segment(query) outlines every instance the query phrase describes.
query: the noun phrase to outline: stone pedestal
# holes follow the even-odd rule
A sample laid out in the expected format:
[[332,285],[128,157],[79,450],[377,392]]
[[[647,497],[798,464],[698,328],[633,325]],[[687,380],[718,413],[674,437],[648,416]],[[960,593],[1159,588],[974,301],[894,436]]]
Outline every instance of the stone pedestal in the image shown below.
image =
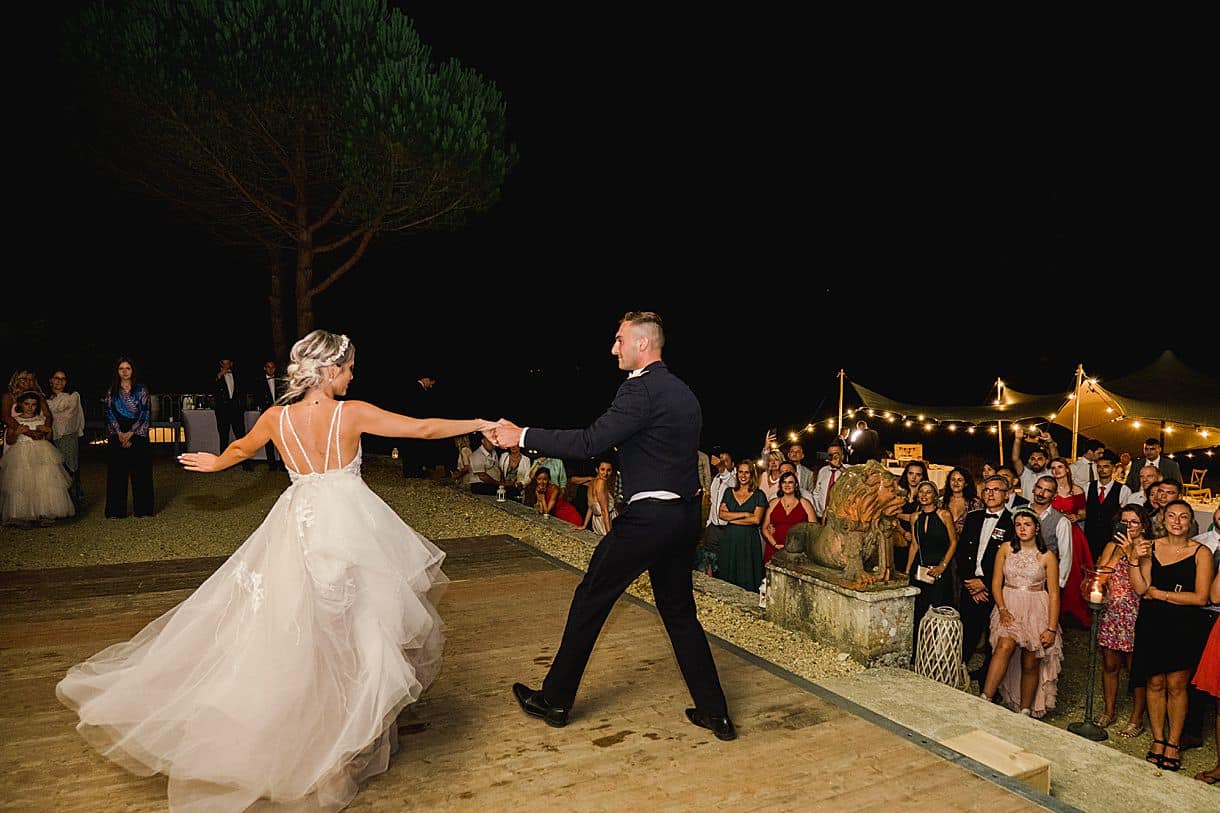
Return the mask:
[[807,634],[816,641],[839,649],[866,666],[909,666],[912,652],[914,600],[919,590],[905,583],[874,586],[862,591],[841,586],[842,573],[791,557],[782,562],[777,555],[767,567],[767,618],[782,627]]

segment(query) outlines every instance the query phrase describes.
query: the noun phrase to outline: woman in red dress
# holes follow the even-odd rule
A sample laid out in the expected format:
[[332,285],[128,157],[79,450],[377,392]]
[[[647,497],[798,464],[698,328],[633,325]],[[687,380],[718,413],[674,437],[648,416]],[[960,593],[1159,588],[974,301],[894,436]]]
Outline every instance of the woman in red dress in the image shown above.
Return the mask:
[[1091,612],[1085,603],[1080,591],[1084,569],[1094,569],[1094,561],[1084,531],[1077,523],[1083,520],[1086,509],[1086,498],[1083,488],[1073,482],[1069,465],[1063,457],[1056,457],[1051,460],[1048,467],[1057,484],[1057,495],[1052,499],[1051,506],[1068,518],[1072,525],[1072,555],[1071,568],[1062,592],[1062,611],[1061,620],[1073,620],[1086,629],[1090,628],[1092,620]]
[[791,472],[784,472],[780,477],[778,484],[778,495],[770,501],[762,522],[763,550],[763,561],[764,567],[777,550],[783,549],[790,528],[799,523],[810,521],[815,515],[813,506],[807,498],[801,497],[796,475]]
[[582,527],[584,523],[584,518],[576,508],[566,501],[560,488],[550,482],[550,471],[544,467],[540,467],[535,472],[533,481],[536,498],[534,504],[535,510],[541,514],[547,514],[555,516],[578,527]]
[[[1216,700],[1217,719],[1215,724],[1218,749],[1220,749],[1220,619],[1214,623],[1194,677],[1193,682],[1195,687],[1214,696]],[[1220,750],[1217,751],[1217,763],[1214,768],[1196,773],[1193,778],[1213,786],[1220,782]],[[1218,571],[1210,587],[1210,600],[1213,605],[1220,605],[1220,571]],[[1220,530],[1220,508],[1214,516],[1214,530]]]

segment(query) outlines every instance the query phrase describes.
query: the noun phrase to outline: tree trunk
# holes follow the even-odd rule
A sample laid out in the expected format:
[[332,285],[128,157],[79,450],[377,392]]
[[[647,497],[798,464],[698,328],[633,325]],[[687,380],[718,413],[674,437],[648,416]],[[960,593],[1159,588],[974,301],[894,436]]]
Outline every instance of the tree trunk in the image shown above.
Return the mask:
[[273,357],[281,366],[287,361],[289,350],[288,333],[285,323],[284,298],[285,294],[284,287],[286,271],[281,266],[280,250],[273,246],[268,246],[269,280],[269,288],[268,305],[271,324]]
[[314,255],[312,237],[307,237],[298,243],[295,282],[296,317],[298,338],[308,333],[314,329],[314,312],[312,304],[311,283],[312,285]]

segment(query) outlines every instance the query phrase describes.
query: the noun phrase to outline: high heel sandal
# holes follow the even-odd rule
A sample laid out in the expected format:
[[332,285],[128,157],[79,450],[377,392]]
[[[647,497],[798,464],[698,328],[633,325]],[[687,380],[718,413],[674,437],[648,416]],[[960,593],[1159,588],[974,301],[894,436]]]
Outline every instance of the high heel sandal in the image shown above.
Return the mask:
[[1166,741],[1153,738],[1151,742],[1151,746],[1145,757],[1145,761],[1158,767],[1162,767],[1162,763],[1164,758],[1164,753],[1158,754],[1154,753],[1151,747],[1155,747],[1155,745],[1160,744],[1163,746],[1167,745]]
[[1161,767],[1163,770],[1175,772],[1179,771],[1181,767],[1181,749],[1179,745],[1166,742],[1163,743],[1166,749],[1173,748],[1179,752],[1179,757],[1172,758],[1162,755],[1161,762]]

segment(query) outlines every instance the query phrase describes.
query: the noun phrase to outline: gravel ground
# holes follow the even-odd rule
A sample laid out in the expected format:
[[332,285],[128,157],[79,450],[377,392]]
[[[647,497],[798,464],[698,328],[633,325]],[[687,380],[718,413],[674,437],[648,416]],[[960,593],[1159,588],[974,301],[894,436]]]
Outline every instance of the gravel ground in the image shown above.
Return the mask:
[[[0,571],[229,555],[255,529],[287,485],[287,474],[269,472],[263,465],[248,473],[238,468],[211,475],[185,473],[168,457],[155,459],[156,514],[151,518],[107,520],[103,514],[105,468],[100,459],[85,458],[82,469],[85,492],[90,498],[80,516],[47,528],[0,530]],[[488,498],[475,497],[429,481],[401,479],[398,465],[383,457],[368,456],[363,470],[369,486],[417,530],[432,539],[507,533],[556,558],[584,570],[597,538],[593,534],[506,512]],[[835,650],[778,627],[751,611],[751,597],[745,594],[726,601],[724,589],[715,593],[696,592],[700,618],[707,631],[811,681],[862,671],[861,666]],[[1086,630],[1065,630],[1065,670],[1059,681],[1058,708],[1042,721],[1062,728],[1083,718],[1089,641]],[[1131,711],[1124,680],[1120,684],[1119,719],[1105,745],[1142,758],[1149,745],[1149,733],[1131,740],[1117,736]],[[1213,717],[1209,714],[1205,726],[1206,746],[1185,752],[1182,771],[1188,775],[1216,764]],[[646,574],[630,587],[631,594],[652,601]],[[1104,711],[1099,670],[1095,680],[1094,716]]]

